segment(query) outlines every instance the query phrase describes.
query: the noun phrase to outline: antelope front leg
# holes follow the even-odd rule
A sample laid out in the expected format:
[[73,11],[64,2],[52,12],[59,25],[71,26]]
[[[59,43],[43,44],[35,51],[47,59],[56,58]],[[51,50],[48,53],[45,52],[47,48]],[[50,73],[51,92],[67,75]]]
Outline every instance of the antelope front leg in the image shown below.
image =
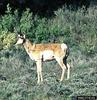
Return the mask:
[[43,81],[42,72],[42,62],[43,61],[39,60],[36,62],[37,66],[37,73],[38,79],[37,83],[39,84],[41,80],[41,83]]

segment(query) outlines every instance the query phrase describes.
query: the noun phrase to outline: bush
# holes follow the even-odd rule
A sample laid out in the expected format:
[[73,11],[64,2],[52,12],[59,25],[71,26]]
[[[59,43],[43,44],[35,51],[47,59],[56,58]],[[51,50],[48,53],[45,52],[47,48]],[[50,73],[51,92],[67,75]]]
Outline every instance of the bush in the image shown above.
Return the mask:
[[[36,43],[40,43],[57,42],[61,43],[63,42],[67,43],[71,47],[79,49],[78,48],[84,53],[82,54],[88,55],[93,54],[96,52],[97,44],[97,37],[96,33],[97,27],[96,29],[97,24],[96,23],[97,17],[97,12],[96,8],[88,8],[86,11],[84,7],[81,9],[76,10],[78,11],[73,11],[65,7],[61,8],[54,12],[55,16],[54,17],[50,19],[46,18],[42,18],[36,15],[33,15],[33,13],[31,13],[29,9],[26,9],[21,15],[21,16],[17,13],[19,13],[17,10],[13,12],[13,14],[11,13],[11,9],[8,5],[7,8],[7,10],[5,15],[0,17],[0,33],[2,38],[2,36],[3,31],[9,33],[11,30],[13,34],[14,28],[15,26],[19,32],[20,31],[24,33],[30,40]],[[1,42],[0,48],[5,48]],[[12,40],[7,41],[8,42]]]
[[7,6],[7,10],[5,15],[0,17],[0,32],[4,31],[8,32],[6,31],[12,31],[14,26],[15,26],[15,16],[12,14],[11,9],[8,4]]
[[[35,30],[35,40],[34,38],[35,41],[41,43],[39,42],[48,42],[49,37],[48,24],[48,20],[45,18],[39,19],[41,18],[37,18],[37,21],[35,17],[35,27],[36,25]],[[48,41],[46,41],[46,40],[47,40]]]
[[12,47],[13,46],[14,46],[15,41],[16,43],[16,37],[15,33],[8,32],[2,31],[1,35],[0,36],[0,47],[1,51],[3,49],[8,49]]
[[[30,11],[29,9],[25,9],[27,10],[23,12],[21,17],[19,21],[19,27],[20,25],[19,30],[27,35],[28,35],[28,36],[30,39],[33,35],[34,30],[33,32],[34,27],[33,20],[32,19],[33,15]],[[32,30],[32,34],[31,32]]]

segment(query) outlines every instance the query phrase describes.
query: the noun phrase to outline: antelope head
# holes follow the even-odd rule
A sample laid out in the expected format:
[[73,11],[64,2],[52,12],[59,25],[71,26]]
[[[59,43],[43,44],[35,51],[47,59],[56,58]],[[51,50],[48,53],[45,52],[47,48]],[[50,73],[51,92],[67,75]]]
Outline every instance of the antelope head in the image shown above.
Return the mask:
[[26,39],[24,34],[19,33],[17,37],[17,40],[16,45],[19,44],[23,44],[24,43]]

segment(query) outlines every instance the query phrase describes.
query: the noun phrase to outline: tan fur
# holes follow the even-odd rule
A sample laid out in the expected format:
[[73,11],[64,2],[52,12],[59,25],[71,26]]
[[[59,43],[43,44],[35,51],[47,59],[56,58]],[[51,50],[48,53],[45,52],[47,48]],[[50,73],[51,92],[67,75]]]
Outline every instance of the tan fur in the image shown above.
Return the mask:
[[49,44],[32,44],[27,38],[24,44],[23,42],[24,47],[26,50],[26,51],[30,57],[31,59],[36,61],[37,69],[38,83],[42,82],[43,81],[42,72],[42,62],[48,60],[46,61],[55,59],[58,63],[62,69],[62,73],[60,81],[62,81],[64,77],[65,70],[67,67],[68,72],[67,70],[68,74],[67,72],[67,77],[69,80],[70,72],[70,67],[68,63],[67,64],[66,66],[63,61],[63,60],[66,54],[67,46],[67,45],[63,43],[61,44],[56,43],[55,45],[55,43]]

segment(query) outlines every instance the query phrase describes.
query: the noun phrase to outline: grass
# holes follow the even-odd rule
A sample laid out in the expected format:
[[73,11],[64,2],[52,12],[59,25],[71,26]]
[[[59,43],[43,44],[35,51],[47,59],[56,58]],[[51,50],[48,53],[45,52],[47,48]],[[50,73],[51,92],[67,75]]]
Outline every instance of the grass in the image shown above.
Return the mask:
[[69,80],[66,80],[66,74],[63,82],[58,82],[57,79],[59,79],[61,75],[61,69],[58,64],[54,61],[46,63],[44,63],[43,70],[43,74],[44,82],[39,85],[37,83],[37,78],[36,67],[35,62],[31,61],[29,57],[27,56],[25,52],[23,53],[17,50],[14,54],[14,51],[10,52],[10,54],[8,58],[7,57],[3,57],[3,55],[6,55],[6,52],[0,53],[1,54],[0,61],[0,100],[71,100],[72,97],[77,96],[83,95],[96,96],[97,92],[97,65],[96,60],[97,62],[97,56],[95,56],[91,58],[90,57],[88,58],[80,53],[79,51],[75,52],[72,51],[68,60],[72,68],[71,69],[71,75]]

